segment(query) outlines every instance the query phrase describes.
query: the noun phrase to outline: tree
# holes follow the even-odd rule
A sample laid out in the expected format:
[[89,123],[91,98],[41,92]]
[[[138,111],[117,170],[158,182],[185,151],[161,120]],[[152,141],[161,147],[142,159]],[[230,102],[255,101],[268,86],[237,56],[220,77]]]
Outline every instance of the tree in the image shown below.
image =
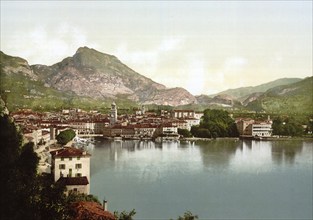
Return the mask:
[[302,124],[293,118],[291,117],[284,118],[280,117],[278,117],[273,120],[272,130],[273,128],[273,134],[275,135],[294,136],[299,136],[303,135],[304,131]]
[[185,129],[182,129],[178,128],[178,134],[184,137],[191,137],[192,135],[189,130]]
[[115,215],[116,220],[133,220],[133,216],[137,213],[136,212],[134,208],[133,210],[129,212],[125,211],[124,211],[120,213],[117,211],[114,212],[114,217]]
[[81,201],[95,202],[101,205],[101,204],[97,197],[91,194],[89,195],[77,193],[70,192],[68,196],[67,197],[67,202],[68,204]]
[[56,138],[58,143],[64,145],[65,145],[70,141],[76,136],[76,134],[72,129],[68,129],[64,131],[63,131],[58,134]]
[[183,217],[179,216],[178,220],[193,220],[198,219],[198,216],[197,215],[193,215],[190,211],[186,211],[188,212],[185,212]]
[[202,118],[202,120],[199,127],[205,129],[207,129],[210,133],[212,137],[234,137],[238,136],[238,132],[233,119],[230,117],[227,111],[215,109],[206,109]]
[[190,211],[186,211],[183,216],[180,216],[176,219],[179,220],[194,220],[198,219],[198,216],[197,215],[193,215]]
[[33,143],[28,143],[22,146],[22,135],[11,119],[6,115],[0,115],[0,126],[1,130],[0,134],[1,140],[1,146],[0,175],[6,178],[6,181],[2,181],[2,184],[0,188],[0,219],[31,219],[35,220],[46,219],[67,219],[66,210],[66,205],[64,197],[64,187],[55,184],[51,174],[47,177],[43,175],[37,175],[37,168],[39,159],[33,148]]

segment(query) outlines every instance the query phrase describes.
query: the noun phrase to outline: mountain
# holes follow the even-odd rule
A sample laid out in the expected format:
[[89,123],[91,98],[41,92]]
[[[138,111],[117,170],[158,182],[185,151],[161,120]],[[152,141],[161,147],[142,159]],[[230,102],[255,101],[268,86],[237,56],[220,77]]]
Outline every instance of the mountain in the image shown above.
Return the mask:
[[230,95],[224,94],[220,94],[213,97],[212,97],[205,95],[196,96],[197,102],[202,105],[208,107],[222,107],[227,108],[240,107],[242,104],[235,98]]
[[296,114],[300,113],[311,114],[313,113],[313,77],[308,77],[302,80],[291,84],[285,85],[277,86],[268,90],[259,96],[254,100],[248,103],[246,107],[251,110],[257,111],[261,111],[281,113],[286,113],[290,114],[291,113]]
[[[156,103],[164,105],[169,105],[176,106],[197,101],[188,91],[181,88],[168,89],[165,86],[155,82],[131,69],[120,61],[114,56],[102,53],[86,47],[82,47],[77,50],[73,57],[69,57],[58,63],[51,66],[37,65],[33,65],[32,68],[39,79],[51,87],[64,92],[70,91],[75,93],[76,95],[89,97],[98,99],[103,98],[109,98],[114,99],[121,95],[126,98],[143,104]],[[176,96],[173,96],[173,92],[177,94]]]
[[265,92],[269,89],[276,87],[276,86],[287,85],[289,84],[298,82],[302,80],[301,78],[283,78],[256,86],[244,87],[233,89],[229,89],[213,95],[210,95],[210,97],[213,97],[217,95],[222,95],[222,94],[231,96],[235,99],[242,101],[246,100],[251,94],[256,93],[261,93]]
[[51,109],[54,105],[55,108],[80,105],[90,108],[94,106],[102,106],[106,105],[113,100],[119,102],[120,107],[138,104],[146,104],[155,103],[161,105],[170,105],[175,106],[196,103],[196,99],[186,90],[182,88],[166,88],[165,86],[155,82],[148,78],[141,75],[128,67],[120,61],[114,56],[102,53],[86,47],[82,47],[77,50],[73,57],[69,57],[51,66],[41,65],[34,65],[30,66],[26,60],[22,58],[9,56],[1,52],[1,97],[3,97],[11,108],[46,108]]
[[301,80],[297,78],[281,79],[254,87],[246,87],[228,90],[212,96],[203,95],[194,97],[186,90],[182,88],[167,88],[163,85],[155,82],[148,78],[141,75],[125,65],[114,56],[102,53],[86,47],[82,47],[71,57],[66,58],[60,62],[50,66],[42,65],[29,65],[25,59],[0,53],[1,72],[0,77],[0,96],[10,111],[20,108],[31,108],[35,110],[54,110],[64,108],[71,108],[94,109],[106,111],[112,101],[116,102],[120,109],[127,108],[141,104],[149,105],[153,104],[160,105],[176,106],[176,108],[202,110],[206,108],[249,109],[247,110],[273,112],[312,113],[312,77]]

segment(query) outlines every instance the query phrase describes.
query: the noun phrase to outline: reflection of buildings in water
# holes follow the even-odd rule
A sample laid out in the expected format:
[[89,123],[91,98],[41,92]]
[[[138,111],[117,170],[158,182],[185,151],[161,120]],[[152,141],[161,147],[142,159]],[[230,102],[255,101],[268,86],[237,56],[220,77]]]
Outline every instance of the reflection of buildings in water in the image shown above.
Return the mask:
[[233,140],[216,140],[218,141],[202,142],[197,142],[196,145],[198,145],[202,156],[203,164],[207,167],[211,167],[225,168],[228,166],[231,159],[235,154],[237,149],[242,147],[242,145],[241,141]]
[[303,142],[301,141],[273,141],[272,144],[271,152],[273,162],[278,163],[276,164],[281,164],[284,162],[289,164],[293,164],[295,162],[295,158],[297,154],[301,153],[303,148]]
[[136,143],[133,141],[125,141],[119,140],[117,141],[112,141],[110,144],[110,160],[117,161],[123,153],[126,150],[130,152],[134,152],[136,147]]
[[112,160],[117,161],[125,151],[130,152],[135,152],[136,150],[149,149],[153,149],[157,148],[162,149],[162,144],[157,144],[152,141],[142,141],[129,140],[125,141],[112,141],[110,144],[110,160]]
[[160,147],[153,142],[151,141],[139,141],[137,144],[137,148],[138,150],[145,149],[153,149],[158,148]]
[[123,152],[122,141],[114,141],[110,142],[110,160],[115,161],[117,161],[119,157]]
[[251,150],[252,148],[252,144],[253,146],[252,141],[252,140],[251,140],[246,139],[242,140],[242,146],[241,144],[242,148],[241,148],[242,150],[244,146]]

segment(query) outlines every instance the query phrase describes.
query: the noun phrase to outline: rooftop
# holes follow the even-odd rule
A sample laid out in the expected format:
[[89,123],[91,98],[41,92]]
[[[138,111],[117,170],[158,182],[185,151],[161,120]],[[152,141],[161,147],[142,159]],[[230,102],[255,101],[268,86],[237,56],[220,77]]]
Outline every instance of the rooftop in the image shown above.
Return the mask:
[[70,147],[67,147],[53,151],[50,152],[50,153],[54,158],[69,157],[90,157],[91,155],[85,151],[78,149]]
[[94,202],[90,202],[83,201],[79,202],[76,202],[72,204],[71,204],[70,208],[72,212],[74,218],[72,219],[79,220],[85,219],[94,220],[115,220],[115,218],[113,214],[107,211],[104,211],[102,207],[99,203]]
[[56,182],[58,182],[64,185],[85,185],[89,184],[89,182],[86,176],[82,177],[60,177],[60,179]]

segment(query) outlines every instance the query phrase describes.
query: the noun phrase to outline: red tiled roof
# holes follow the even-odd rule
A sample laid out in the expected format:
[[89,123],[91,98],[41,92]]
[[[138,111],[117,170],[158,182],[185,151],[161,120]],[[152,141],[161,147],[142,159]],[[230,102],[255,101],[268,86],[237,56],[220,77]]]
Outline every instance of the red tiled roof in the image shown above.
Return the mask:
[[81,157],[92,156],[89,154],[85,152],[87,151],[82,151],[82,150],[70,147],[67,147],[53,151],[50,152],[51,155],[56,158],[65,157]]
[[68,185],[85,185],[89,184],[89,182],[87,178],[87,177],[83,176],[85,177],[60,177],[60,179],[56,182],[60,182],[61,184]]
[[115,220],[115,218],[113,214],[107,211],[104,211],[102,207],[99,203],[94,202],[90,202],[82,201],[81,202],[77,202],[73,203],[70,205],[71,214],[72,219],[77,220],[86,220],[84,219],[93,220]]

